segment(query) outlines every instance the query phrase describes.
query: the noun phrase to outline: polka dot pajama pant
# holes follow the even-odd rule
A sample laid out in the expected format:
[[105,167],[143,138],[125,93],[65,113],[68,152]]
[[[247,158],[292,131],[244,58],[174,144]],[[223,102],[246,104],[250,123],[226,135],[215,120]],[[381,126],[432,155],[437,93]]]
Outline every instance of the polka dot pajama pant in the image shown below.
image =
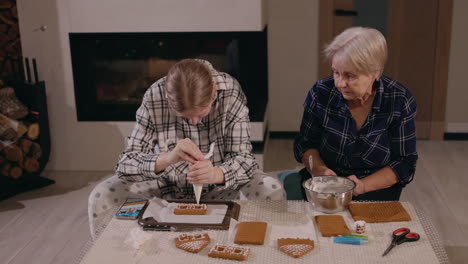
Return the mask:
[[[94,239],[98,227],[102,226],[105,222],[110,210],[114,210],[118,206],[123,203],[126,198],[143,198],[150,199],[153,197],[161,197],[160,192],[155,181],[135,182],[128,182],[113,175],[100,183],[94,188],[89,197],[88,202],[88,211],[90,228],[91,234]],[[275,175],[271,176],[257,169],[251,181],[241,187],[237,190],[224,189],[220,187],[214,189],[209,192],[202,195],[202,199],[231,200],[282,200],[286,199],[286,194],[281,183]]]

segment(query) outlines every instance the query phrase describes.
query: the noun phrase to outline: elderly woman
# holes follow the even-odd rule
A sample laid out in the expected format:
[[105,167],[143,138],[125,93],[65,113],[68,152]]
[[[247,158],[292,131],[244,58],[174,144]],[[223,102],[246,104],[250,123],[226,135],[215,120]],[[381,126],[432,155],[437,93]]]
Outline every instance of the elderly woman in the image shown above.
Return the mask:
[[336,175],[340,177],[347,177],[356,183],[353,200],[399,200],[402,188],[413,180],[417,158],[415,126],[416,104],[414,98],[408,89],[396,81],[382,74],[387,58],[386,40],[380,32],[372,28],[354,27],[346,30],[339,35],[325,48],[324,53],[331,64],[333,76],[317,81],[307,95],[304,105],[304,112],[299,134],[294,143],[294,152],[296,160],[306,166],[300,173],[303,180],[313,175]]

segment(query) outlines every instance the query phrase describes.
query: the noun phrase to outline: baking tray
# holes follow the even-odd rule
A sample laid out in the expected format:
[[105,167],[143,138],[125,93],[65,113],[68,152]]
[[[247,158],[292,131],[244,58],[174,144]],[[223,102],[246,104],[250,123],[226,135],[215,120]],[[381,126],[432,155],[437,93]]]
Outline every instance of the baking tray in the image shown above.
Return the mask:
[[[211,224],[189,223],[179,223],[163,222],[159,222],[152,217],[142,218],[144,212],[143,210],[138,219],[138,224],[142,226],[144,230],[157,231],[189,231],[210,229],[221,230],[225,230],[229,229],[230,223],[230,218],[237,220],[239,216],[240,210],[240,206],[236,203],[231,201],[219,200],[201,200],[200,202],[208,205],[213,204],[226,204],[228,207],[226,213],[223,220],[221,224]],[[181,203],[197,203],[193,200],[180,200],[167,200],[168,202]]]

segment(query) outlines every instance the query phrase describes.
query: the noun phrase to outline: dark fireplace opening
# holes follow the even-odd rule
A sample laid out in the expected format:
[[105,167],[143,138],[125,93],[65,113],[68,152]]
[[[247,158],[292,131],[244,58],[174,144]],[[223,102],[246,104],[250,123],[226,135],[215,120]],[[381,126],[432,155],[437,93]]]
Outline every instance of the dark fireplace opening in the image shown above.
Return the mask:
[[268,99],[267,62],[267,41],[266,30],[255,32],[175,32],[153,33],[69,33],[77,114],[78,121],[134,121],[136,111],[140,104],[145,91],[157,80],[166,75],[169,68],[178,61],[185,58],[198,58],[207,60],[219,71],[227,72],[239,81],[247,97],[251,121],[256,122],[263,121]]

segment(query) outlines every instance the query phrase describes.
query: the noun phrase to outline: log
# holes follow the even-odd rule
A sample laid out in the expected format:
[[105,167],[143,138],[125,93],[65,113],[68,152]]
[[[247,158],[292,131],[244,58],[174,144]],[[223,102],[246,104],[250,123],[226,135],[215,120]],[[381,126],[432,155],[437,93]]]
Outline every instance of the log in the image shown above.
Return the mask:
[[[21,102],[19,100],[16,96],[15,91],[12,87],[5,87],[0,89],[0,99],[1,97],[0,103],[1,113],[7,117],[11,118],[11,119],[15,120],[23,118],[28,115],[29,111],[27,107]],[[11,41],[9,45],[11,47]]]
[[11,26],[8,32],[8,36],[11,41],[17,39],[19,36],[19,29],[17,27],[13,26]]
[[30,151],[31,145],[34,143],[30,140],[25,138],[21,138],[23,139],[20,139],[19,145],[21,148],[21,149],[25,155],[29,155],[28,154]]
[[23,169],[20,167],[16,166],[12,168],[11,167],[10,173],[10,177],[14,179],[20,179],[23,174]]
[[27,132],[28,130],[23,123],[19,122],[8,117],[0,113],[0,139],[3,139],[11,141],[15,141]]
[[3,164],[0,170],[0,174],[6,177],[9,177],[10,173],[11,165],[11,163],[7,162]]
[[1,16],[0,14],[0,19],[4,24],[13,25],[14,23],[15,22],[10,19],[6,17],[6,14],[2,14]]
[[[0,33],[0,46],[3,47],[7,46],[9,44],[9,40],[7,35],[4,33],[3,32],[3,28],[2,31]],[[6,66],[5,68],[7,68]]]
[[30,148],[30,150],[28,154],[28,156],[34,159],[38,160],[42,155],[42,150],[39,144],[35,142],[33,142]]
[[12,128],[11,128],[9,123],[4,122],[5,120],[4,121],[0,115],[0,140],[8,140],[10,141],[14,140],[17,136],[18,135],[16,131]]
[[33,123],[29,125],[27,131],[27,137],[33,140],[37,139],[39,136],[40,131],[38,123]]
[[28,130],[26,126],[21,122],[18,122],[17,129],[18,136],[17,139],[24,135]]
[[16,7],[16,5],[11,8],[11,13],[14,18],[18,19],[17,5]]
[[30,158],[28,158],[23,162],[23,166],[24,170],[30,173],[35,172],[39,170],[39,163],[36,159]]
[[20,147],[17,146],[13,144],[9,145],[10,146],[5,147],[3,151],[4,151],[6,159],[11,161],[18,162],[22,160],[24,155],[23,152]]
[[0,5],[0,9],[7,9],[12,8],[12,3],[1,3]]

